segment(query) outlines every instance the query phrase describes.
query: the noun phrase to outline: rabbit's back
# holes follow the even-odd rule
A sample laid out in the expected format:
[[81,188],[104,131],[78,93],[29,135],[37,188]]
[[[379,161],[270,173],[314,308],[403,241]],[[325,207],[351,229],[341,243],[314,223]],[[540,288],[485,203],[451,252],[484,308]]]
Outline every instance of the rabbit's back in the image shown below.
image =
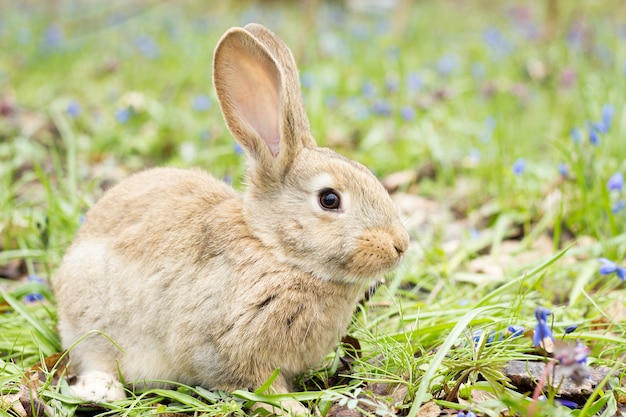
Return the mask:
[[[246,228],[242,220],[231,222],[241,211],[241,199],[229,186],[200,170],[186,170],[167,168],[158,168],[136,174],[109,190],[90,211],[53,279],[53,283],[59,307],[59,331],[66,347],[93,330],[101,331],[123,348],[137,343],[149,350],[151,345],[163,351],[163,343],[170,343],[169,326],[183,325],[179,317],[194,318],[180,314],[182,309],[186,309],[208,293],[219,298],[223,285],[218,274],[215,279],[197,282],[203,271],[223,268],[223,259],[219,256],[224,250],[222,239],[230,238]],[[73,357],[78,368],[92,357],[100,355],[108,358],[115,349],[104,337],[95,337],[88,343],[79,344]],[[218,219],[229,219],[227,230],[224,221]]]

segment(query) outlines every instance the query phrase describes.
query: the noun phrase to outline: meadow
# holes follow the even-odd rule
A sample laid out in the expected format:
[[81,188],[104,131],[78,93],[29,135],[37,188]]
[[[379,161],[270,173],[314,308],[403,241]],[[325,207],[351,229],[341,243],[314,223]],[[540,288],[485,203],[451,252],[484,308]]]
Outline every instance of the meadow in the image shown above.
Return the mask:
[[69,396],[63,374],[66,361],[56,330],[55,298],[48,283],[88,209],[111,186],[132,173],[151,166],[202,167],[240,190],[244,183],[245,158],[224,125],[211,83],[212,50],[228,27],[260,21],[288,43],[298,63],[304,99],[316,141],[367,165],[393,195],[413,241],[404,261],[357,310],[343,343],[296,383],[293,397],[310,407],[314,415],[339,416],[368,415],[611,416],[626,412],[626,189],[626,5],[620,1],[399,1],[389,9],[381,2],[318,2],[183,2],[138,1],[21,3],[0,5],[0,413],[11,416],[161,415],[243,416],[250,405],[279,399],[265,390],[224,393],[184,385],[132,393],[127,400],[104,405],[83,404]]

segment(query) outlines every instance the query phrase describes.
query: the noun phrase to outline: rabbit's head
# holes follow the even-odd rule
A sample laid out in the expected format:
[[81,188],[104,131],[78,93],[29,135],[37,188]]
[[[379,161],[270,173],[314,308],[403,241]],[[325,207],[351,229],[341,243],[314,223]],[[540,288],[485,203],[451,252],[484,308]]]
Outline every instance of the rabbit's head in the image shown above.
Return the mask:
[[310,132],[309,123],[302,101],[297,68],[291,52],[281,40],[261,25],[250,24],[243,28],[233,28],[224,35],[215,50],[213,76],[217,96],[229,130],[246,152],[248,159],[248,187],[244,194],[244,213],[246,222],[251,231],[282,260],[324,279],[348,283],[359,283],[375,277],[398,264],[408,245],[409,237],[386,190],[367,168],[328,149],[318,147]]

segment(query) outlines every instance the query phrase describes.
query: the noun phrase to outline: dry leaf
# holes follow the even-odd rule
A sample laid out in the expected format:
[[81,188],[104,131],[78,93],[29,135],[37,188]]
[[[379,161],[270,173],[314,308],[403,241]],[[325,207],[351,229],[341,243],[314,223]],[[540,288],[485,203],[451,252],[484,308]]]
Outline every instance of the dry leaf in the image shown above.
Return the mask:
[[432,402],[430,402],[423,404],[418,410],[416,416],[419,417],[436,417],[440,416],[441,410],[441,409],[436,403]]

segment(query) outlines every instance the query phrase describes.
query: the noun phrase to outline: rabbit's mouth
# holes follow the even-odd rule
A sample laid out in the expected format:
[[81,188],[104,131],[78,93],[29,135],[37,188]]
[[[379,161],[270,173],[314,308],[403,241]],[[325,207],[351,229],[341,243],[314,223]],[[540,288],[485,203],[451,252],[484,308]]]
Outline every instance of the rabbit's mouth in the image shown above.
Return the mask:
[[397,266],[400,262],[408,247],[409,241],[408,234],[403,230],[393,233],[386,230],[374,229],[365,232],[358,237],[355,249],[346,266],[349,274],[356,277],[365,278],[373,278]]

